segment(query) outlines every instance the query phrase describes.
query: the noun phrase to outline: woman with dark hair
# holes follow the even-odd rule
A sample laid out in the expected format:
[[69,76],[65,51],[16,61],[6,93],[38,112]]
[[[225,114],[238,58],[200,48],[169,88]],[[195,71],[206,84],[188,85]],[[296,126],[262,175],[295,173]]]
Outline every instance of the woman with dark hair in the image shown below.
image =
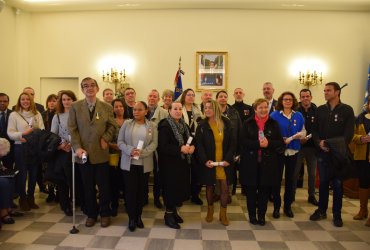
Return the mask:
[[153,169],[153,154],[157,147],[158,134],[156,124],[145,118],[148,111],[148,107],[146,103],[142,101],[138,101],[133,108],[133,114],[134,118],[124,122],[119,132],[117,143],[122,153],[120,166],[122,170],[125,189],[125,196],[126,208],[129,218],[129,223],[128,227],[131,232],[135,231],[136,227],[141,228],[145,228],[141,218],[144,201],[145,186],[150,173]]
[[61,143],[58,147],[58,162],[52,164],[61,164],[61,181],[57,182],[59,194],[59,203],[61,208],[67,216],[72,216],[71,201],[69,196],[72,185],[72,154],[70,138],[70,134],[68,130],[68,125],[69,111],[72,105],[77,99],[75,95],[72,91],[64,90],[60,92],[59,98],[57,104],[57,109],[55,114],[52,120],[51,128],[51,132],[57,134],[61,139]]
[[[33,159],[26,158],[25,150],[26,146],[24,145],[27,141],[24,136],[31,134],[34,129],[44,129],[43,119],[40,113],[36,109],[36,107],[32,97],[27,93],[20,93],[15,109],[9,116],[7,132],[10,139],[14,141],[14,153],[15,165],[19,172],[16,177],[17,191],[20,197],[19,202],[20,208],[24,211],[28,211],[31,209],[37,209],[40,207],[35,202],[34,196],[37,173],[37,164],[35,164]],[[28,176],[28,189],[26,194],[26,186],[27,174]]]
[[158,126],[158,144],[159,164],[161,167],[161,181],[163,189],[163,195],[166,211],[164,217],[165,223],[169,228],[179,229],[183,220],[177,213],[176,205],[189,199],[190,195],[190,170],[192,159],[192,155],[194,151],[195,147],[187,142],[191,136],[190,131],[182,118],[182,105],[178,101],[169,105],[169,116],[161,121]]
[[[257,99],[253,104],[255,115],[243,123],[242,130],[242,136],[241,141],[242,145],[240,171],[239,174],[240,182],[246,190],[248,214],[250,223],[256,225],[256,224],[265,225],[265,216],[267,208],[268,199],[272,186],[279,185],[279,171],[277,162],[279,149],[284,147],[284,142],[281,135],[279,126],[277,122],[269,117],[268,101],[265,99]],[[256,216],[258,214],[258,221]]]
[[[52,120],[56,110],[58,96],[54,94],[52,94],[47,97],[46,104],[46,110],[40,114],[42,115],[45,128],[45,130],[50,131],[51,131],[51,128]],[[58,198],[56,192],[56,186],[50,183],[47,186],[48,197],[46,198],[46,202],[49,203],[54,201],[55,199],[57,202]],[[43,175],[42,166],[40,163],[38,170],[38,172],[37,181],[40,187],[44,187],[43,180]]]
[[119,196],[120,190],[123,190],[124,183],[123,185],[122,181],[122,173],[119,167],[120,163],[120,158],[121,152],[117,144],[118,133],[123,124],[125,120],[124,118],[125,108],[124,101],[121,99],[114,99],[111,103],[113,107],[114,118],[117,124],[116,133],[113,141],[109,143],[110,153],[110,163],[109,161],[110,169],[110,177],[111,199],[111,214],[113,217],[117,216],[119,204]]
[[234,180],[234,171],[232,163],[234,159],[234,154],[236,149],[234,133],[232,131],[232,126],[230,120],[222,115],[218,104],[215,100],[211,100],[206,102],[204,110],[205,114],[205,118],[200,121],[196,131],[196,142],[197,154],[200,164],[200,173],[201,183],[206,184],[206,194],[208,206],[208,210],[206,218],[206,222],[212,222],[214,210],[213,203],[214,190],[216,182],[219,182],[220,188],[220,200],[221,204],[219,218],[222,224],[226,226],[230,223],[226,215],[228,195],[228,186],[232,184]]
[[[182,94],[180,100],[181,105],[182,104],[182,111],[184,122],[190,127],[190,132],[194,137],[198,122],[202,118],[202,114],[199,108],[195,103],[195,93],[193,89],[187,88]],[[194,161],[191,168],[191,199],[192,203],[199,205],[203,205],[203,201],[199,198],[199,194],[201,190],[201,186],[199,183],[199,174],[197,171],[197,167]]]
[[[362,113],[357,117],[356,122],[354,136],[352,141],[354,145],[354,159],[357,163],[358,168],[359,184],[359,189],[360,209],[358,213],[352,218],[355,220],[362,220],[368,218],[368,201],[370,193],[370,151],[369,147],[370,143],[370,99],[369,97],[365,108],[365,112]],[[370,217],[365,224],[366,226],[370,227]]]
[[297,154],[301,148],[300,139],[306,137],[306,131],[304,125],[304,119],[301,113],[296,111],[298,108],[298,102],[295,96],[292,92],[286,91],[279,96],[275,111],[271,113],[270,117],[278,122],[286,147],[284,151],[279,158],[279,183],[272,190],[274,205],[273,218],[280,218],[280,211],[281,203],[280,190],[282,177],[285,165],[285,182],[284,205],[284,214],[290,218],[294,217],[291,205],[294,200],[294,185],[293,185],[295,166],[296,168]]

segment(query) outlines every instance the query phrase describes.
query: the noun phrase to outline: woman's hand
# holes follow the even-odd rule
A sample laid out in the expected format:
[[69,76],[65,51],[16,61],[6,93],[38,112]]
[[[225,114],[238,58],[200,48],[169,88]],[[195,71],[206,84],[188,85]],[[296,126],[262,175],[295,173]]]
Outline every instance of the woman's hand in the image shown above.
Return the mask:
[[260,147],[263,148],[267,148],[268,146],[268,139],[267,141],[266,137],[262,137],[264,138],[260,139]]
[[212,165],[213,161],[209,160],[204,164],[209,168],[213,168],[215,166]]
[[133,157],[140,157],[140,150],[138,149],[133,149],[131,152],[130,156]]
[[195,146],[191,145],[190,147],[189,145],[189,154],[193,154],[195,150]]
[[226,167],[230,166],[230,163],[226,161],[223,161],[223,165],[221,166]]
[[27,135],[33,132],[33,129],[34,128],[30,127],[28,128],[24,131],[23,131],[22,135],[25,136],[23,135]]
[[180,150],[181,152],[181,153],[185,154],[189,154],[189,146],[185,145],[182,145]]

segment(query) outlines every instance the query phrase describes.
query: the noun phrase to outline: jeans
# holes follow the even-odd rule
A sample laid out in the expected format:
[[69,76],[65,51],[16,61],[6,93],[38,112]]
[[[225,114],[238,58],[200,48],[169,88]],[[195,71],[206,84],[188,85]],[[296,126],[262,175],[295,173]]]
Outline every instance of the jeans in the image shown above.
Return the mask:
[[316,153],[316,149],[313,147],[302,147],[300,151],[298,152],[297,157],[297,161],[294,174],[293,186],[295,194],[295,191],[297,186],[297,182],[301,166],[303,159],[305,159],[307,164],[308,182],[308,195],[310,196],[314,196],[315,194],[315,179],[317,163]]
[[318,207],[322,212],[326,212],[328,207],[329,195],[329,186],[330,182],[332,183],[333,193],[333,205],[332,209],[333,215],[340,215],[342,206],[343,186],[343,181],[339,178],[333,173],[333,166],[332,166],[330,153],[320,152],[317,161],[318,161],[319,175],[320,179],[319,196],[319,203]]
[[[22,198],[26,198],[27,196],[33,198],[35,190],[38,167],[39,166],[35,165],[26,164],[24,160],[24,152],[23,145],[19,144],[15,144],[14,147],[14,154],[15,164],[16,168],[20,171],[16,177],[16,183],[17,191],[20,197]],[[27,173],[28,175],[28,184],[27,195],[26,192],[26,187]]]

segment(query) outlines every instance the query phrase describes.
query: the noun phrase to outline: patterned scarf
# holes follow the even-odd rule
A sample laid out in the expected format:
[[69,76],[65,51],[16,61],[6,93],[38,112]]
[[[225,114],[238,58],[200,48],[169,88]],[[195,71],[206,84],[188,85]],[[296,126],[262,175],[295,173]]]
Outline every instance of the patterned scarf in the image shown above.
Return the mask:
[[[170,115],[167,118],[167,120],[170,125],[175,137],[178,142],[180,147],[184,145],[185,145],[185,143],[183,135],[185,134],[186,138],[189,138],[190,134],[189,130],[184,121],[182,117],[179,121],[180,122],[176,122]],[[185,159],[186,156],[186,158],[189,165],[191,162],[191,155],[188,154],[184,155],[182,152],[181,155],[182,159]]]

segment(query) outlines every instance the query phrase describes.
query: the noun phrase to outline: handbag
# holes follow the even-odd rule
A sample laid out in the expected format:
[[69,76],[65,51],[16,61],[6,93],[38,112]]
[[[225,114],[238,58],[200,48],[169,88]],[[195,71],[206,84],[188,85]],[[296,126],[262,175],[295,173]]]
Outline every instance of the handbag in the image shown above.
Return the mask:
[[117,153],[113,153],[109,154],[109,165],[111,166],[118,167],[119,159],[120,155]]

